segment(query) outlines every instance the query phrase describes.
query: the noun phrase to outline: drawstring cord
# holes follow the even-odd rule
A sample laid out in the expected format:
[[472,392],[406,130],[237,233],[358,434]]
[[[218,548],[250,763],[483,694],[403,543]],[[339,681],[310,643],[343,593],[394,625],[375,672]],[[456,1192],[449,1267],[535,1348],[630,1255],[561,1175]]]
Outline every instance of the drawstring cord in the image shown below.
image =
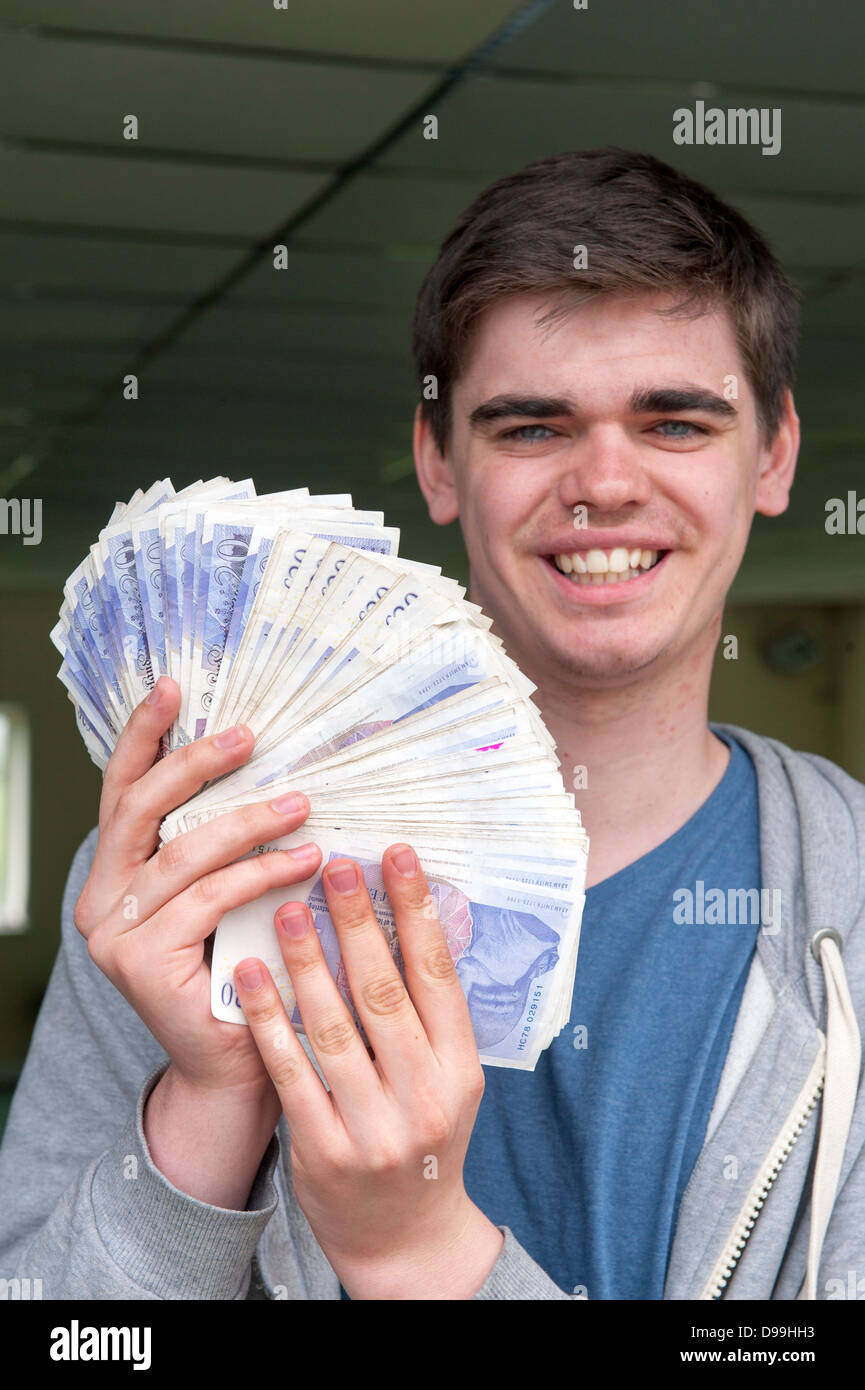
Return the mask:
[[811,938],[811,952],[823,969],[826,989],[827,1009],[825,1076],[819,1140],[812,1187],[811,1214],[806,1275],[798,1299],[815,1300],[817,1275],[823,1244],[836,1197],[843,1157],[857,1096],[861,1058],[861,1039],[841,957],[842,938],[834,929],[823,928]]

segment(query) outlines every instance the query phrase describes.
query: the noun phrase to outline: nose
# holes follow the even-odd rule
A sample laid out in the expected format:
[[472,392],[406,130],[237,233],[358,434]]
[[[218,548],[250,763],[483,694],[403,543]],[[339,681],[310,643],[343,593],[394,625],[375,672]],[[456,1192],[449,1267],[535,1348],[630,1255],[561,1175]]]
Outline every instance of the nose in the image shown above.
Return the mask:
[[651,498],[651,481],[645,468],[639,459],[634,445],[617,425],[605,424],[586,431],[568,452],[567,463],[558,480],[559,495],[565,507],[570,511],[577,505],[583,505],[593,513],[617,512],[631,504],[645,505]]

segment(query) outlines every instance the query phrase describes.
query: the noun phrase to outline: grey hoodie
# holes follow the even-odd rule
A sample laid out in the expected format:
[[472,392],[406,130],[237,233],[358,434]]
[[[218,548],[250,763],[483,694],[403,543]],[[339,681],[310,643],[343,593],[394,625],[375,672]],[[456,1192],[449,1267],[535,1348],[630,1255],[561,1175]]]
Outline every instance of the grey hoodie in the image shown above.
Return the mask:
[[[832,763],[732,726],[718,726],[740,741],[754,760],[758,781],[763,887],[776,892],[777,918],[758,932],[757,947],[703,1145],[680,1206],[665,1284],[664,1299],[795,1299],[805,1281],[817,1136],[823,1133],[818,1184],[826,1212],[822,1257],[813,1261],[811,1297],[865,1299],[865,1098],[850,1001],[861,1025],[865,1010],[865,788]],[[23,1281],[11,1293],[26,1296],[25,1280],[41,1280],[42,1298],[144,1300],[247,1299],[339,1299],[339,1283],[294,1197],[284,1116],[261,1162],[245,1212],[215,1208],[179,1191],[152,1165],[142,1131],[142,1107],[169,1060],[137,1015],[91,960],[73,921],[74,906],[89,871],[97,837],[94,830],[76,853],[64,895],[61,944],[8,1119],[0,1157],[0,1279]],[[569,1299],[505,1228],[503,1250],[475,1299]],[[836,965],[834,993],[826,956],[820,964],[810,949],[815,932],[830,926],[839,936],[844,966]],[[834,1011],[827,1034],[827,992]]]

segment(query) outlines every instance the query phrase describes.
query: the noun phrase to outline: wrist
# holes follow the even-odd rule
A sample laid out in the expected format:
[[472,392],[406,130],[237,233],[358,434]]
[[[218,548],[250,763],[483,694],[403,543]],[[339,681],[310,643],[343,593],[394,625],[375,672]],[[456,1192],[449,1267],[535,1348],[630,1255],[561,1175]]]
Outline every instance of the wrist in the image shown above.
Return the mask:
[[191,1084],[169,1066],[147,1099],[143,1114],[143,1134],[152,1164],[176,1189],[209,1205],[234,1210],[245,1210],[252,1185],[281,1113],[277,1097],[256,1098],[252,1092],[208,1089]]
[[172,1060],[157,1084],[157,1089],[162,1091],[163,1096],[170,1094],[200,1108],[208,1107],[220,1112],[261,1116],[264,1124],[273,1113],[273,1128],[281,1112],[281,1104],[272,1082],[267,1074],[260,1082],[236,1084],[205,1082],[185,1072]]
[[465,1300],[472,1299],[487,1279],[503,1248],[504,1235],[465,1194],[446,1221],[439,1219],[435,1229],[426,1234],[419,1233],[411,1243],[374,1260],[339,1259],[331,1262],[352,1300]]

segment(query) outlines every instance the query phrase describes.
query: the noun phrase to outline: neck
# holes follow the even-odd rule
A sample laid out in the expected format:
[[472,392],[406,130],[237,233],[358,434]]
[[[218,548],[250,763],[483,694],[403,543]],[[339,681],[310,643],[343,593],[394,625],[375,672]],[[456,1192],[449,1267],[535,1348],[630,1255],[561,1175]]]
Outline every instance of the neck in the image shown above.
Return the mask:
[[719,783],[729,762],[729,750],[708,728],[708,700],[713,655],[719,627],[713,623],[700,650],[690,652],[677,663],[657,673],[643,673],[628,686],[602,689],[587,687],[578,677],[566,672],[533,672],[511,648],[510,653],[538,688],[533,697],[556,744],[565,790],[572,790],[590,840],[587,886],[591,887],[651,851],[677,831],[695,813]]

